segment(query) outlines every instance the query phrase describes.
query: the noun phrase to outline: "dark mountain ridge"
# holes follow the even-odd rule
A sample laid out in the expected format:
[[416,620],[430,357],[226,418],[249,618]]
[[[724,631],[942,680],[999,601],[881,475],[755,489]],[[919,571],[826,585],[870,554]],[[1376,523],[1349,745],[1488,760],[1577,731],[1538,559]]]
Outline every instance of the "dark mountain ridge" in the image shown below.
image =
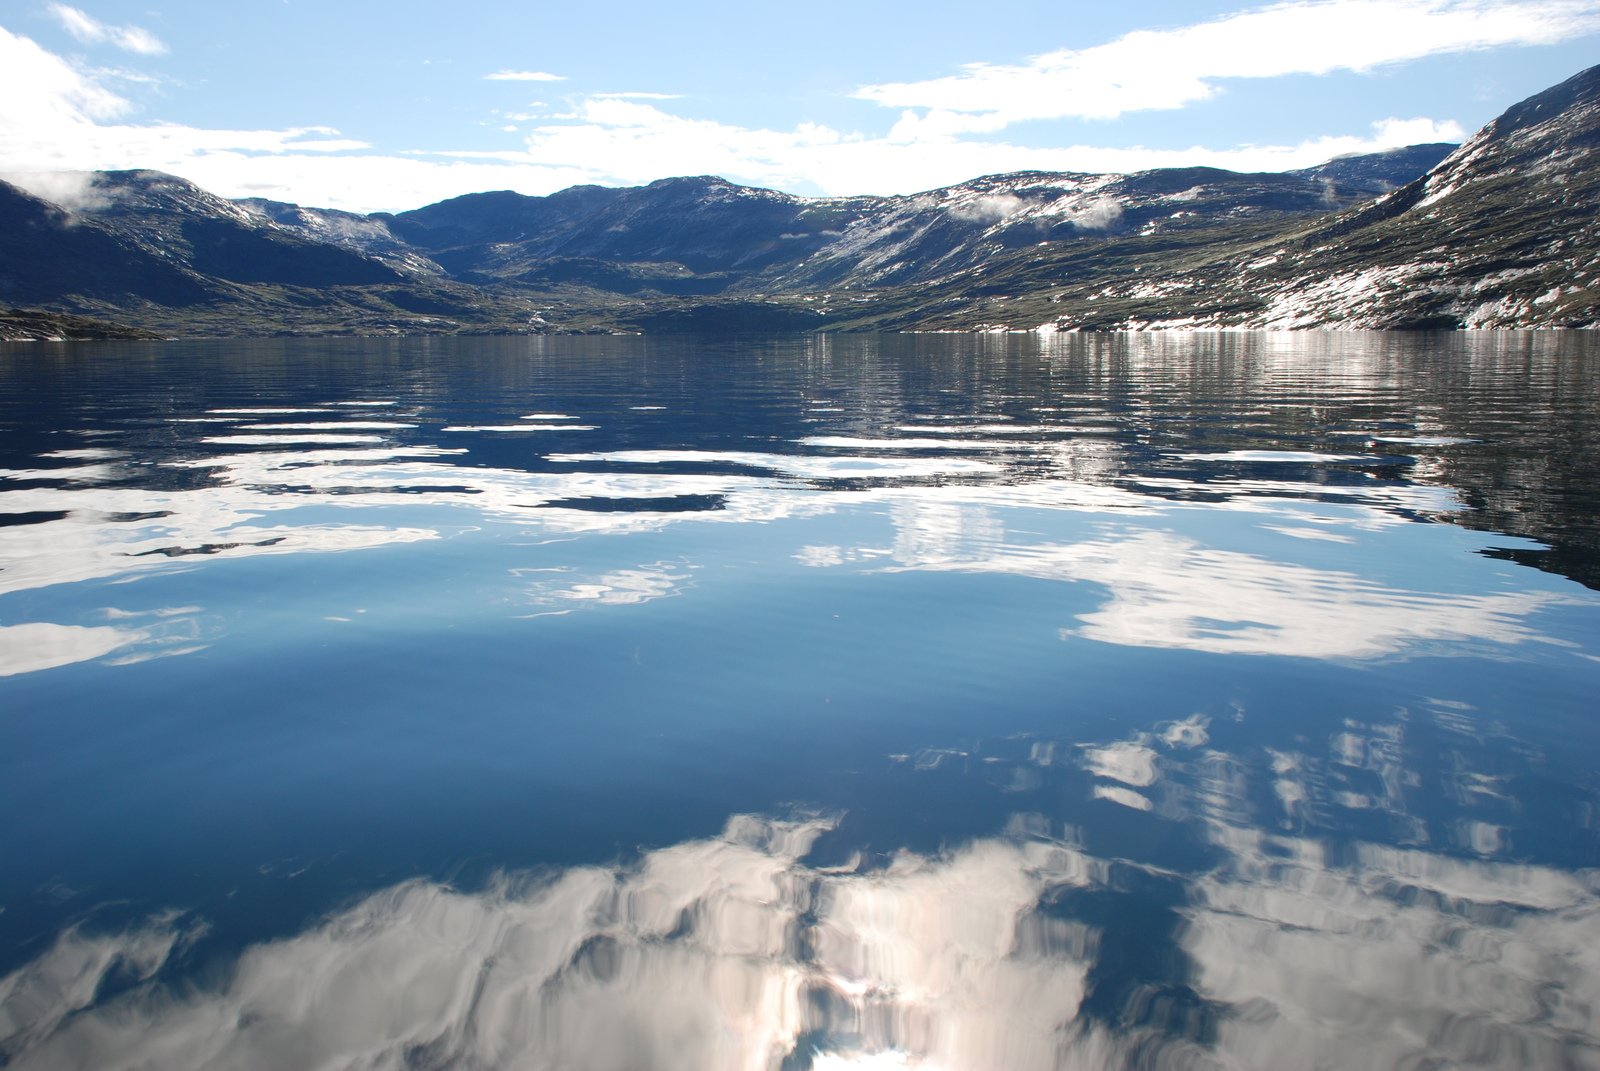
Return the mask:
[[503,191],[466,195],[407,212],[364,215],[260,200],[229,201],[157,172],[106,172],[85,176],[89,195],[69,209],[0,184],[0,302],[120,319],[135,327],[182,333],[531,331],[748,328],[1044,330],[1174,327],[1363,327],[1589,325],[1596,322],[1596,205],[1600,205],[1600,67],[1512,107],[1459,148],[1435,144],[1332,160],[1297,172],[1250,174],[1195,167],[1123,175],[1027,172],[991,175],[921,193],[887,197],[805,198],[702,176],[666,179],[630,189],[579,185],[541,198]]

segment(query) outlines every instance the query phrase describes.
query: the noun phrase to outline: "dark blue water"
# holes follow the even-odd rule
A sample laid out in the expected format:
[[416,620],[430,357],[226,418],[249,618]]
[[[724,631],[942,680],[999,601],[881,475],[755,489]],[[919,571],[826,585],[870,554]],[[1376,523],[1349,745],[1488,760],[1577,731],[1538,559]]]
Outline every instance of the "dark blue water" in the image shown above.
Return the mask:
[[1600,1066],[1600,346],[1582,334],[316,341],[0,346],[0,1063],[21,1068],[550,1068],[1553,1067]]

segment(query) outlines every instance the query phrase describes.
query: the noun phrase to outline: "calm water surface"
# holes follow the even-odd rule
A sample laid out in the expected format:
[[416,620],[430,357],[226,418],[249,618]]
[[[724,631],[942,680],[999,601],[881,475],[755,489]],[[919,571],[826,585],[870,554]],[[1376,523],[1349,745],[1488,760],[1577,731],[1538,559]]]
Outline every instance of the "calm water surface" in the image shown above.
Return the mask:
[[417,340],[0,346],[0,1064],[18,1068],[1302,1068],[1600,1067],[1600,344],[1581,334],[942,338]]

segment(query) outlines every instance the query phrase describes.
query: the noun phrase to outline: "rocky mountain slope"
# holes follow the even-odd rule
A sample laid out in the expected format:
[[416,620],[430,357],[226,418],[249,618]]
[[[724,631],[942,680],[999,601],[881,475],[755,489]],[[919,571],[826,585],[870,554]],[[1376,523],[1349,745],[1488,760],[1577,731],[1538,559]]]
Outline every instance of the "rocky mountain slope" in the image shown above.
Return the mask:
[[1484,327],[1593,325],[1600,321],[1600,68],[1594,68],[1513,107],[1478,133],[1426,176],[1388,195],[1366,209],[1341,216],[1305,234],[1273,264],[1261,289],[1263,326],[1294,327],[1328,324],[1375,327],[1433,324]]
[[0,342],[23,341],[59,341],[101,339],[129,340],[158,339],[162,337],[151,332],[108,321],[35,311],[0,310]]
[[1597,323],[1597,216],[1600,199],[1600,67],[1515,106],[1461,147],[1422,145],[1282,174],[1240,174],[1208,168],[1166,169],[1130,175],[1023,173],[992,175],[938,190],[900,197],[804,198],[703,177],[667,179],[637,188],[576,187],[541,198],[506,192],[473,194],[399,214],[360,215],[259,200],[227,201],[172,176],[151,172],[97,172],[69,210],[0,183],[0,303],[103,317],[169,333],[402,332],[780,328],[993,330],[1254,327],[1578,326]]
[[85,312],[92,303],[130,307],[148,303],[181,306],[205,301],[214,296],[199,277],[167,258],[131,243],[102,228],[78,225],[73,213],[0,181],[0,303],[45,305]]
[[903,295],[899,309],[880,308],[873,326],[972,330],[981,328],[1112,329],[1175,327],[1325,328],[1600,327],[1600,70],[1597,66],[1513,107],[1424,175],[1364,205],[1259,235],[1211,230],[1183,243],[1118,242],[1096,250],[1052,248],[990,266],[984,277],[988,293],[963,297],[964,280],[942,280],[923,295]]

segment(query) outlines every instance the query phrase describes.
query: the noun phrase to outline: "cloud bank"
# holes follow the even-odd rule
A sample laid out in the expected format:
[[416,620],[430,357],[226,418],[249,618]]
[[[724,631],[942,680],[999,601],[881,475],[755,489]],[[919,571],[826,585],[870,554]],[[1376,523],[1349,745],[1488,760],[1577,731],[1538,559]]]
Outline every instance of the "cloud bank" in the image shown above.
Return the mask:
[[[80,66],[0,27],[0,173],[146,167],[177,173],[227,197],[257,196],[355,211],[400,210],[477,190],[510,188],[535,195],[582,183],[638,184],[669,175],[716,173],[743,183],[834,195],[907,193],[1010,170],[1129,172],[1169,166],[1210,166],[1250,172],[1313,166],[1333,156],[1464,137],[1458,122],[1425,116],[1379,117],[1366,132],[1327,134],[1288,144],[1107,147],[1090,143],[1024,144],[1000,136],[1007,127],[1027,121],[1110,119],[1143,111],[1178,109],[1215,98],[1230,80],[1361,71],[1437,55],[1549,43],[1600,30],[1600,12],[1587,0],[1316,0],[1277,4],[1187,26],[1138,32],[1088,48],[1056,50],[1016,64],[975,63],[945,77],[860,86],[854,98],[880,105],[896,117],[877,130],[849,130],[806,120],[789,127],[756,126],[685,114],[665,93],[585,91],[570,97],[557,115],[516,115],[523,145],[504,151],[455,151],[426,146],[384,151],[322,125],[271,130],[224,130],[136,120],[137,108],[114,88],[116,75]],[[166,47],[140,27],[109,25],[59,2],[49,10],[75,37],[153,57]],[[490,81],[556,83],[567,77],[544,70],[504,70],[480,76]],[[510,131],[503,115],[493,126]]]

